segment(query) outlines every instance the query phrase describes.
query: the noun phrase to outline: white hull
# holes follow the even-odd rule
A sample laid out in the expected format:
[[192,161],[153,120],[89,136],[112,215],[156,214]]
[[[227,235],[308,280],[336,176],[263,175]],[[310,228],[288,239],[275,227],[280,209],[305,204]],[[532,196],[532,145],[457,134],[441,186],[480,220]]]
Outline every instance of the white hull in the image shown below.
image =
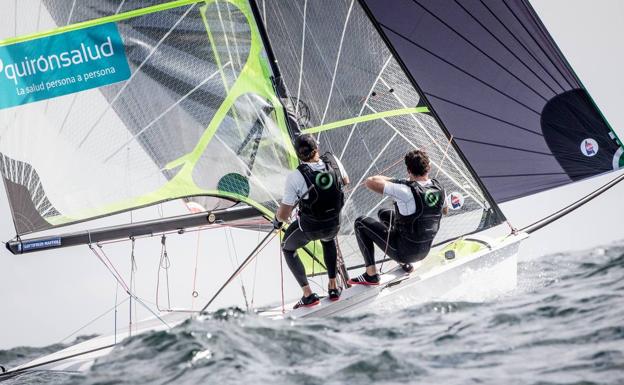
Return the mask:
[[[398,266],[384,273],[379,286],[357,286],[344,290],[340,300],[333,302],[324,297],[320,304],[311,308],[303,308],[282,312],[282,306],[260,312],[260,315],[276,319],[289,317],[296,318],[336,316],[364,310],[382,311],[419,302],[448,298],[455,299],[471,299],[456,295],[461,292],[470,291],[470,287],[480,287],[486,281],[492,290],[502,293],[516,287],[516,261],[520,242],[529,235],[523,233],[510,236],[492,246],[466,255],[459,255],[451,260],[445,260],[440,253],[441,248],[436,249],[418,266],[412,274],[408,275]],[[94,338],[12,369],[7,374],[23,372],[29,370],[86,371],[96,359],[109,353],[113,349],[113,345],[128,334],[118,333],[117,338],[113,335]],[[152,319],[133,326],[133,334],[167,329],[161,321]],[[172,312],[163,314],[162,318],[172,327],[189,318],[189,313]],[[499,277],[497,286],[492,288],[492,277]],[[292,309],[293,304],[286,304],[284,309]],[[501,269],[505,270],[504,275],[500,277]],[[1,381],[5,375],[0,375]],[[478,281],[481,285],[473,284]]]
[[[280,306],[260,314],[274,318],[290,317],[294,318],[321,317],[340,315],[365,310],[383,311],[420,302],[444,299],[469,300],[482,296],[483,292],[479,293],[470,293],[471,288],[482,287],[485,281],[488,285],[488,295],[495,295],[510,291],[517,286],[517,257],[520,241],[526,238],[526,233],[508,237],[491,249],[487,248],[479,252],[464,256],[459,256],[447,262],[443,256],[433,255],[426,258],[415,270],[412,274],[408,275],[398,266],[383,274],[379,286],[368,286],[356,285],[344,291],[339,301],[333,302],[324,297],[319,305],[309,308],[302,308],[283,312]],[[285,305],[285,309],[292,309],[294,303]]]

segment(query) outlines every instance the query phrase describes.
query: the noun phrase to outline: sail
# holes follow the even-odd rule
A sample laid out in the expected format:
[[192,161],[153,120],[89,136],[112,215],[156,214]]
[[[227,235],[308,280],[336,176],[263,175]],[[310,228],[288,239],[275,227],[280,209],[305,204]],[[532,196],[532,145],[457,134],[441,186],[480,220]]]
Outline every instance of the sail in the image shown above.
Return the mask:
[[353,233],[353,221],[361,215],[376,216],[378,209],[390,206],[391,201],[363,187],[363,181],[369,176],[380,174],[401,178],[407,177],[403,158],[407,151],[418,148],[427,150],[432,162],[431,176],[437,178],[445,188],[451,213],[443,219],[435,242],[439,242],[490,227],[505,219],[446,134],[373,25],[359,2],[355,0],[329,2],[318,0],[276,1],[258,1],[258,8],[284,84],[286,106],[302,132],[317,134],[322,151],[331,151],[341,160],[349,174],[352,184],[347,190],[339,238],[340,247],[348,265],[362,263]]
[[[18,236],[177,198],[199,196],[209,196],[252,205],[268,215],[279,202],[285,174],[296,165],[281,103],[274,92],[264,48],[248,2],[239,0],[201,1],[138,1],[128,2],[91,0],[61,1],[44,0],[11,3],[13,20],[0,26],[0,62],[0,166]],[[224,200],[199,200],[205,208],[223,207]]]
[[624,167],[624,147],[596,106],[532,8],[527,0],[481,0],[477,1],[425,0],[397,0],[390,6],[384,0],[361,0],[372,20],[399,60],[410,78],[420,89],[439,118],[496,201],[501,202],[525,196]]

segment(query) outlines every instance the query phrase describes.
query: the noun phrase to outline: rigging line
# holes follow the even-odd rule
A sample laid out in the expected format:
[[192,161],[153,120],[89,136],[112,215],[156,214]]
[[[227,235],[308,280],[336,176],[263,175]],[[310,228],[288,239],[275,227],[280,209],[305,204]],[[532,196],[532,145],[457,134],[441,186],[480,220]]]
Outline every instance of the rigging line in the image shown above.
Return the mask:
[[195,6],[198,3],[193,3],[181,16],[176,22],[161,38],[151,50],[142,62],[138,66],[131,75],[129,79],[125,81],[123,85],[96,120],[91,126],[77,147],[80,148],[91,134],[93,131],[99,124],[105,115],[112,107],[112,106],[131,83],[132,81],[146,63],[158,49],[163,42],[183,20]]
[[[379,207],[387,200],[389,199],[389,196],[384,196],[383,198],[379,200],[379,202],[368,211],[365,215],[365,216],[369,216]],[[351,234],[353,233],[352,231]]]
[[72,6],[70,10],[66,24],[67,25],[69,25],[72,18],[76,3],[76,0],[73,0]]
[[[255,295],[255,291],[257,279],[257,270],[259,258],[256,258],[254,262],[254,266],[253,283],[252,288],[251,305],[252,310],[254,306]],[[257,241],[258,243],[260,240],[260,234],[261,228],[259,225],[257,231],[258,232]]]
[[[387,59],[373,82],[370,89],[367,94],[361,107],[356,117],[359,118],[362,114],[369,100],[372,95],[374,89],[386,68],[391,61],[393,55],[389,55]],[[341,161],[349,144],[356,127],[359,122],[356,122],[351,129],[343,148],[343,149],[339,157],[338,157]]]
[[[430,139],[437,148],[442,152],[442,148],[438,140],[436,139],[419,119],[417,119],[415,115],[411,114],[412,119],[414,120],[421,129]],[[454,168],[475,191],[479,191],[479,188],[472,182],[472,178],[469,178],[455,161],[451,158],[449,158]],[[398,102],[405,107],[407,107],[406,103],[396,94],[398,93],[393,93]],[[386,85],[386,87],[390,88],[387,82],[381,77],[381,81]],[[440,129],[439,125],[436,121],[436,126]],[[438,168],[439,171],[441,169],[441,165]],[[446,136],[442,136],[447,140]]]
[[[128,287],[122,278],[114,267],[109,265],[110,261],[108,261],[108,263],[104,260],[103,256],[98,253],[91,243],[90,242],[89,247],[103,264],[106,266],[109,271],[113,276],[121,285],[127,293],[131,293]],[[98,244],[98,246],[101,251],[101,248]]]
[[374,158],[369,166],[362,174],[360,178],[356,184],[355,184],[353,189],[345,201],[343,206],[346,207],[350,201],[353,195],[360,185],[363,180],[368,174],[377,161],[392,142],[398,134],[396,131],[395,133],[388,141],[384,146],[379,152],[377,156]]
[[554,157],[553,153],[548,153],[540,151],[531,150],[510,146],[499,144],[492,143],[469,139],[457,137],[455,137],[456,141],[459,140],[466,142],[474,143],[489,146],[508,149],[516,151],[530,153],[547,156]]
[[[170,260],[169,260],[166,248],[166,236],[163,234],[161,237],[161,251],[159,260],[159,264],[157,272],[156,293],[155,298],[156,308],[160,311],[167,311],[171,310],[169,293],[168,276],[168,270],[170,266]],[[168,300],[167,309],[161,309],[159,303],[159,296],[160,280],[161,270],[165,270],[166,275],[167,287],[167,298]]]
[[114,14],[116,15],[117,14],[120,12],[124,5],[126,0],[122,0],[120,4],[116,10]]
[[43,1],[39,1],[38,11],[37,14],[36,31],[38,32],[40,27],[41,13]]
[[464,74],[496,92],[508,98],[523,107],[539,116],[541,115],[539,111],[536,110],[517,99],[513,97],[491,85],[485,81],[447,60],[427,49],[386,25],[382,23],[379,23],[381,26],[399,37],[404,40],[426,52],[430,55],[445,63],[449,66]]
[[546,102],[549,99],[542,95],[536,90],[513,73],[505,66],[493,57],[488,54],[467,38],[460,33],[455,29],[423,5],[414,0],[411,1],[419,6],[454,33],[471,46],[494,63],[501,69],[505,72],[510,75],[534,93],[541,98]]
[[195,307],[195,299],[199,294],[196,289],[196,283],[198,266],[198,262],[200,246],[200,240],[201,232],[198,231],[197,234],[196,250],[195,257],[195,262],[193,278],[192,302],[192,304],[191,308],[194,309]]
[[118,294],[119,284],[117,281],[116,283],[115,298],[114,317],[114,342],[116,345],[117,341],[117,329],[118,303]]
[[427,92],[426,91],[425,95],[442,101],[475,113],[489,118],[506,124],[538,136],[543,137],[543,134],[521,126],[517,124],[508,121],[486,113],[458,103],[434,94]]
[[[118,153],[125,147],[134,141],[148,129],[156,123],[174,108],[201,87],[217,75],[220,73],[217,71],[212,74],[206,78],[183,96],[168,107],[149,123],[144,127],[136,133],[128,140],[120,146],[108,156],[104,159],[103,163],[107,162]],[[223,67],[227,66],[229,63],[231,66],[231,62],[227,62]]]
[[[229,60],[229,63],[232,63],[231,68],[233,82],[237,79],[237,75],[236,70],[230,48],[228,36],[223,19],[221,13],[219,0],[215,0],[215,4],[216,6],[217,12],[223,33],[223,40],[224,40]],[[237,114],[233,111],[235,115],[235,119],[238,119]],[[229,90],[226,89],[226,92],[229,93]]]
[[444,152],[443,157],[440,163],[440,166],[438,167],[435,175],[434,178],[438,178],[437,177],[443,165],[445,160],[447,157],[448,151],[451,146],[453,138],[453,134],[452,136],[451,134],[448,140],[447,145]]
[[283,251],[281,247],[279,247],[280,253],[280,276],[281,296],[281,306],[282,314],[286,313],[285,312],[285,303],[284,284],[283,263],[283,259],[284,259],[283,255]]
[[346,33],[347,27],[353,7],[355,0],[351,0],[351,3],[347,13],[345,22],[343,27],[339,45],[338,49],[337,56],[333,72],[332,77],[329,93],[324,111],[321,120],[321,125],[324,123],[330,102],[332,97],[335,80],[340,59],[345,35]]
[[307,6],[307,0],[304,0],[303,17],[302,34],[302,38],[300,54],[299,73],[297,89],[297,101],[295,104],[295,116],[298,116],[299,105],[298,101],[300,100],[301,87],[302,81],[303,67],[305,47],[306,26]]
[[569,80],[563,73],[559,67],[555,63],[539,42],[535,39],[534,34],[530,32],[524,24],[510,7],[507,3],[506,0],[502,0],[503,3],[509,11],[514,17],[522,27],[528,35],[534,42],[559,73],[562,77],[568,84],[572,88],[577,88],[571,84]]
[[231,8],[230,5],[226,5],[227,10],[228,12],[228,16],[230,24],[230,28],[232,35],[234,43],[239,69],[240,70],[242,70],[243,65],[241,60],[240,53],[240,49],[238,44],[238,40],[236,37],[236,32],[234,28],[234,22],[232,16]]
[[258,253],[262,251],[267,244],[278,234],[273,230],[267,233],[267,234],[262,240],[252,251],[249,255],[236,270],[211,298],[208,302],[199,312],[204,312],[214,301],[227,285],[246,267],[249,261],[256,257]]
[[597,189],[578,200],[559,210],[519,230],[530,234],[546,226],[581,207],[586,204],[624,180],[624,173],[622,173]]
[[114,310],[117,311],[118,306],[122,304],[128,300],[128,298],[126,298],[120,302],[118,304],[117,299],[117,295],[116,293],[115,304],[115,305],[99,315],[87,323],[71,333],[58,342],[62,343],[66,341],[73,336],[80,332],[86,328],[104,317]]
[[535,173],[515,174],[511,174],[493,175],[489,175],[479,176],[483,179],[484,178],[494,178],[515,177],[525,177],[540,176],[561,175],[569,175],[565,172],[552,172],[548,173]]
[[556,91],[543,79],[529,66],[512,50],[497,36],[488,28],[473,14],[461,4],[458,0],[454,0],[457,5],[461,8],[476,22],[485,30],[503,47],[512,55],[527,69],[549,89],[555,96],[559,93]]
[[[130,269],[130,284],[129,286],[132,293],[135,286],[133,286],[134,282],[134,274],[136,270],[136,265],[134,252],[135,248],[135,240],[133,236],[131,239],[131,253],[130,260],[131,264]],[[133,316],[132,309],[132,298],[130,295],[129,306],[129,334],[131,337],[132,329],[132,314]]]
[[[466,195],[474,200],[481,208],[485,208],[484,203],[475,197],[472,193],[468,191],[464,185],[462,185],[457,181],[447,172],[444,169],[440,168],[436,162],[430,159],[430,163],[441,170],[442,173],[453,183],[459,188],[464,191]],[[415,149],[421,148],[414,143],[409,139],[402,133],[390,122],[387,119],[383,118],[381,119],[390,127],[409,144]],[[371,106],[367,106],[371,111],[376,112]],[[478,192],[481,190],[476,190],[474,191]]]
[[[404,157],[400,155],[399,159],[398,159],[392,164],[379,171],[378,170],[379,175],[383,175],[384,174],[391,169],[396,166],[403,161],[404,161]],[[354,187],[355,189],[355,185],[353,185],[353,187],[344,189],[345,192],[350,192]],[[363,185],[366,183],[362,181],[359,185]]]
[[[238,277],[241,287],[241,289],[243,297],[247,311],[249,311],[250,307],[249,306],[249,302],[247,298],[245,286],[244,281],[242,275],[239,275]],[[234,254],[234,261],[235,259],[237,265],[239,264],[238,260],[238,256],[233,235],[232,234],[232,229],[228,227],[227,229],[228,229],[229,236]],[[229,244],[228,246],[228,251],[229,249]]]
[[553,75],[540,60],[538,60],[536,56],[531,51],[509,28],[499,17],[499,16],[494,13],[487,4],[485,4],[483,0],[479,0],[481,3],[509,34],[518,44],[523,47],[526,51],[535,61],[552,79],[564,92],[566,89]]
[[[89,247],[92,251],[111,273],[118,283],[120,283],[128,295],[132,296],[134,300],[140,304],[166,326],[169,328],[171,328],[163,319],[141,300],[138,296],[134,295],[129,291],[122,278],[114,274],[113,271],[117,272],[112,262],[110,268],[103,259],[97,252],[90,242]],[[96,244],[103,256],[110,262],[108,258],[100,245]]]

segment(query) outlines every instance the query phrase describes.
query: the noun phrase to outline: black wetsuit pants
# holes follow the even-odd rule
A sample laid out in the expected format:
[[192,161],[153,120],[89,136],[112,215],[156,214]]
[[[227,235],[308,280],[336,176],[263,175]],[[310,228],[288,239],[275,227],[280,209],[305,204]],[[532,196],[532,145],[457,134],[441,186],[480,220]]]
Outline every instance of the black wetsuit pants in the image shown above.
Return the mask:
[[297,249],[302,247],[311,241],[320,240],[322,246],[325,266],[326,266],[328,275],[330,279],[336,278],[337,251],[335,240],[339,227],[333,227],[317,231],[310,232],[301,230],[298,219],[290,224],[284,235],[282,246],[284,257],[288,266],[301,287],[309,285],[305,272],[305,267],[296,253]]
[[411,263],[423,259],[429,251],[432,242],[413,242],[403,238],[397,232],[391,231],[390,226],[394,213],[394,209],[383,209],[378,212],[379,221],[372,218],[362,216],[356,219],[354,225],[355,233],[359,248],[364,258],[365,266],[370,266],[375,264],[375,254],[374,245],[376,244],[387,256],[400,263]]

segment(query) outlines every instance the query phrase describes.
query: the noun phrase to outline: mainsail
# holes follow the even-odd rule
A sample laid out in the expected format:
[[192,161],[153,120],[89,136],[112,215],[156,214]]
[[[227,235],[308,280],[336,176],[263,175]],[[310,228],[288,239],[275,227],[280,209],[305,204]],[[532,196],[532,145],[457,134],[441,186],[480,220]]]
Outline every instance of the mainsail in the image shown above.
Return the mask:
[[[34,101],[26,99],[16,106],[0,110],[0,167],[7,190],[18,235],[91,219],[171,199],[196,196],[212,196],[249,204],[268,214],[277,206],[282,178],[295,163],[281,105],[274,92],[264,51],[249,5],[246,1],[185,1],[149,2],[76,1],[72,2],[39,1],[37,18],[29,18],[34,35],[6,40],[0,44],[8,56],[43,39],[62,39],[70,33],[82,33],[97,40],[98,26],[113,24],[119,32],[130,73],[127,80],[57,97]],[[24,31],[23,18],[17,18],[14,24],[3,24],[2,36],[11,36],[15,30]],[[223,206],[223,201],[201,199],[203,205],[210,209]],[[60,69],[42,80],[45,86],[63,76]],[[4,83],[0,98],[15,92],[13,83]],[[16,56],[4,58],[5,75],[10,62],[24,59]],[[86,64],[76,63],[86,71],[90,70]],[[55,54],[53,50],[34,54]],[[22,78],[25,87],[30,79]]]

